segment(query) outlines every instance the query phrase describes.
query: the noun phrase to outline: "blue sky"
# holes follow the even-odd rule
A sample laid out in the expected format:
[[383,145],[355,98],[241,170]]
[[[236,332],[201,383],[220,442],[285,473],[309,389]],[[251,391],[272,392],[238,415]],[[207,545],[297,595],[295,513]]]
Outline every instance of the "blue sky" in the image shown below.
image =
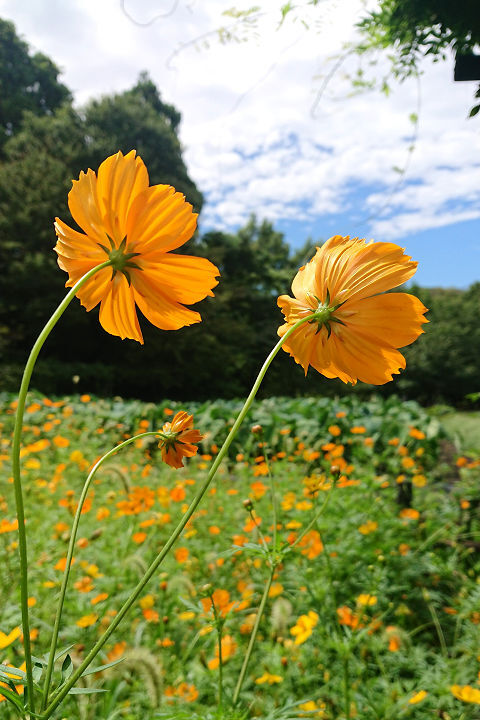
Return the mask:
[[[480,279],[480,117],[467,119],[476,83],[453,83],[453,57],[437,64],[423,63],[421,78],[393,86],[388,97],[377,91],[353,94],[351,79],[361,61],[345,52],[345,44],[356,40],[355,24],[365,13],[363,0],[327,0],[314,6],[306,0],[295,2],[296,10],[278,30],[281,0],[265,0],[249,25],[224,15],[232,5],[224,0],[161,2],[157,0],[137,0],[131,3],[113,0],[69,0],[68,4],[53,0],[0,0],[0,17],[13,20],[18,31],[33,48],[49,55],[62,70],[62,80],[73,90],[77,106],[103,94],[122,91],[132,86],[142,70],[148,71],[164,98],[182,113],[181,138],[188,171],[206,197],[200,227],[234,230],[246,222],[251,214],[270,220],[295,248],[309,237],[319,241],[337,233],[395,242],[420,263],[415,280],[423,286],[466,287]],[[363,69],[377,78],[389,70],[385,57],[377,56],[375,67],[365,63]],[[220,27],[225,27],[243,42],[220,43],[218,39]],[[251,2],[240,0],[234,4],[239,9],[251,8]],[[412,124],[411,113],[418,114],[418,125]]]
[[[407,238],[396,240],[419,265],[413,281],[424,287],[453,287],[465,289],[475,282],[480,282],[480,257],[479,224],[476,220],[410,234]],[[364,236],[358,229],[353,229],[347,218],[341,216],[336,219],[322,220],[307,230],[314,241],[326,239],[334,234],[351,235],[358,234]],[[276,224],[277,229],[284,233],[294,248],[303,245],[305,237],[303,226],[291,221]]]

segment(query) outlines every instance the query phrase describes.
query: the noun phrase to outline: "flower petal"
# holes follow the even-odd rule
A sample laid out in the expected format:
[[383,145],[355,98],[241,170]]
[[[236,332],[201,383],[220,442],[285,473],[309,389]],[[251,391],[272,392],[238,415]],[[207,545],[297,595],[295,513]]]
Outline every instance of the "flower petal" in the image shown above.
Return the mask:
[[336,328],[332,333],[329,341],[332,345],[331,352],[337,366],[352,377],[354,381],[359,380],[366,383],[377,385],[382,385],[393,379],[393,374],[398,374],[406,365],[405,359],[398,350],[366,336],[362,336],[347,327]]
[[292,283],[292,291],[294,296],[303,303],[312,309],[318,308],[318,302],[315,296],[323,303],[326,296],[326,287],[317,282],[317,268],[319,260],[322,256],[322,248],[317,247],[317,251],[314,257],[307,263],[299,269]]
[[159,250],[166,252],[179,247],[192,237],[196,227],[197,214],[193,213],[191,204],[187,203],[184,196],[169,185],[156,185],[147,189],[133,202],[128,215],[126,230],[129,252],[139,252],[143,254],[153,250]]
[[120,151],[106,159],[100,166],[98,171],[97,190],[98,203],[104,224],[110,237],[116,240],[117,246],[127,234],[127,219],[129,212],[137,197],[147,189],[149,185],[148,172],[141,158],[136,156],[136,151],[132,150],[125,157]]
[[139,309],[150,322],[157,327],[164,330],[173,330],[196,323],[201,322],[201,317],[199,313],[192,311],[177,303],[170,301],[162,292],[149,292],[147,296],[143,296],[134,288],[134,297]]
[[79,180],[72,180],[72,188],[68,195],[68,204],[72,217],[88,236],[92,238],[95,242],[104,244],[106,242],[105,229],[100,209],[98,205],[97,196],[97,178],[95,173],[90,168],[86,173],[80,171]]
[[129,209],[138,195],[148,187],[148,174],[142,159],[135,156],[135,150],[125,156],[120,152],[106,159],[99,167],[98,176],[90,169],[85,173],[81,172],[78,181],[73,181],[73,186],[68,197],[69,208],[74,219],[83,230],[97,242],[108,245],[106,234],[118,245],[126,234],[126,222]]
[[[311,361],[312,355],[315,351],[315,347],[317,342],[317,338],[316,333],[318,326],[317,324],[306,323],[297,329],[282,345],[282,349],[290,354],[294,358],[296,362],[302,366],[306,375]],[[281,338],[293,326],[290,322],[278,328],[278,334]]]
[[92,267],[108,259],[106,254],[94,239],[71,228],[59,218],[55,218],[54,226],[57,237],[57,242],[54,248],[58,255],[64,258],[68,264],[68,259],[92,259]]
[[139,324],[135,307],[134,294],[124,275],[118,272],[107,287],[107,291],[102,300],[100,308],[99,320],[103,328],[109,333],[120,337],[123,339],[128,338],[136,340],[143,345],[143,339]]
[[216,278],[219,274],[218,268],[205,258],[175,254],[168,254],[160,253],[150,253],[138,260],[143,272],[132,272],[132,282],[141,293],[142,277],[148,278],[151,286],[156,285],[160,288],[174,301],[187,304],[192,304],[198,302],[208,296],[213,296],[212,289],[219,283]]
[[403,249],[393,243],[373,242],[368,243],[363,239],[334,236],[322,246],[315,257],[317,263],[316,284],[324,293],[328,287],[332,302],[365,298],[394,288],[402,284],[412,277],[418,264],[411,261],[410,257],[404,254]]
[[406,293],[389,293],[359,300],[347,301],[334,315],[339,318],[350,328],[361,335],[378,342],[382,345],[390,345],[395,348],[405,347],[413,342],[423,331],[421,325],[429,321],[423,316],[427,309],[418,298]]

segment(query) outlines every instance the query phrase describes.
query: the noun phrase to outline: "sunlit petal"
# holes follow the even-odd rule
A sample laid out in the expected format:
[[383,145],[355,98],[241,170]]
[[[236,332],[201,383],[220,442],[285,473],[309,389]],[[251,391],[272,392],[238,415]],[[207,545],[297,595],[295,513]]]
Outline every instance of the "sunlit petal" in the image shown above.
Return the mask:
[[280,295],[278,302],[287,322],[277,330],[280,337],[305,315],[318,314],[287,339],[283,346],[307,372],[309,365],[328,378],[338,377],[345,382],[355,383],[359,380],[373,384],[384,384],[405,367],[405,359],[397,349],[412,343],[423,331],[421,326],[427,321],[423,315],[427,310],[417,298],[404,293],[378,294],[402,284],[412,276],[417,266],[398,246],[391,243],[376,243],[349,237],[333,236],[318,250],[312,260],[299,270],[292,284],[294,298]]
[[98,272],[83,285],[77,294],[88,311],[100,303],[100,322],[107,332],[122,338],[130,338],[143,342],[134,303],[155,326],[165,330],[176,329],[202,321],[199,314],[184,307],[182,303],[193,304],[212,294],[212,289],[217,285],[218,269],[206,259],[184,255],[168,255],[169,251],[182,245],[191,238],[196,226],[196,215],[181,193],[167,185],[148,186],[148,173],[142,160],[133,150],[124,156],[121,151],[103,161],[98,171],[98,178],[92,170],[82,172],[69,193],[69,206],[73,217],[85,234],[73,229],[57,218],[56,223],[58,266],[69,274],[66,286],[72,286],[88,272],[104,262],[111,263],[107,269]]

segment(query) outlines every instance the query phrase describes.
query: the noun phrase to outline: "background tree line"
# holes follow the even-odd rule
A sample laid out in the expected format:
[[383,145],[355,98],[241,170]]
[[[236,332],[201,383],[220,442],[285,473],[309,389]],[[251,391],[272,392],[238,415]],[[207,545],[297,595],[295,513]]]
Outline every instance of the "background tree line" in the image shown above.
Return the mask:
[[[0,390],[17,391],[26,356],[40,329],[63,296],[66,276],[55,263],[53,219],[56,215],[73,224],[66,202],[72,179],[89,167],[97,169],[102,160],[119,149],[126,153],[134,147],[148,166],[151,183],[173,184],[200,212],[204,197],[188,175],[177,133],[181,116],[175,108],[163,102],[157,88],[145,73],[131,90],[93,100],[79,110],[73,107],[71,92],[58,81],[59,70],[44,54],[31,54],[28,47],[16,34],[13,24],[0,20],[0,359]],[[214,296],[199,305],[203,323],[174,332],[162,332],[143,321],[145,346],[110,336],[103,331],[95,317],[74,301],[43,349],[32,385],[47,394],[86,392],[108,395],[116,394],[155,400],[162,398],[195,399],[244,396],[272,345],[283,318],[275,303],[278,295],[289,292],[291,282],[300,265],[312,257],[314,247],[308,240],[304,247],[294,252],[271,223],[252,218],[236,234],[212,231],[191,240],[182,251],[207,257],[219,267],[222,276]],[[442,400],[459,403],[467,393],[480,390],[480,327],[478,323],[480,283],[466,291],[413,289],[430,309],[425,335],[406,351],[407,369],[398,381],[382,388],[381,392],[399,392],[427,403]],[[349,392],[341,382],[327,380],[311,371],[306,382],[301,368],[282,352],[272,367],[262,388],[263,395],[284,395]],[[359,385],[353,392],[371,392],[372,387]]]

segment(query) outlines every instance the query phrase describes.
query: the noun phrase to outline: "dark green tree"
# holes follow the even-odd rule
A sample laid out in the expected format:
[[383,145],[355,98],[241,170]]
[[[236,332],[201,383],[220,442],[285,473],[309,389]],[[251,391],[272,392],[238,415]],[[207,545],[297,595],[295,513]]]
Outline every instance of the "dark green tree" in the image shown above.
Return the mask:
[[[64,286],[67,277],[57,266],[53,247],[56,240],[52,224],[56,216],[75,226],[68,211],[67,196],[73,179],[89,167],[96,170],[103,159],[119,150],[127,152],[135,148],[146,164],[152,184],[161,182],[174,185],[200,211],[203,197],[188,176],[177,135],[180,115],[172,106],[163,103],[155,85],[143,74],[134,88],[114,97],[91,103],[79,114],[68,103],[49,114],[40,115],[25,111],[21,125],[5,142],[0,168],[0,261],[3,269],[0,278],[0,349],[3,365],[3,386],[15,387],[23,362],[38,332],[65,293]],[[107,336],[75,301],[68,311],[68,322],[60,322],[60,332],[53,334],[43,352],[39,372],[43,372],[49,390],[56,381],[65,392],[71,387],[71,375],[93,373],[93,368],[106,390],[114,386],[109,365],[113,356],[120,360],[127,351],[124,344],[119,351],[114,339]],[[82,362],[86,369],[78,373]]]
[[13,23],[0,19],[0,152],[6,140],[20,129],[25,111],[41,116],[50,115],[63,104],[71,102],[71,95],[67,87],[58,81],[59,69],[48,57],[41,53],[31,54],[28,45],[17,36]]
[[166,104],[162,101],[158,90],[146,73],[142,73],[134,87],[122,93],[92,101],[85,107],[85,122],[89,137],[89,150],[91,166],[96,167],[107,156],[118,150],[126,153],[134,147],[147,165],[151,184],[163,183],[172,185],[186,196],[198,213],[202,209],[203,197],[189,177],[182,155],[182,148],[177,135],[180,119],[180,115],[173,106]]
[[407,361],[408,374],[403,375],[398,386],[404,392],[426,404],[432,404],[436,402],[463,403],[467,394],[480,391],[480,365],[478,361],[480,353],[480,326],[478,322],[478,309],[480,305],[480,283],[475,283],[466,291],[454,289],[434,289],[426,290],[415,286],[408,291],[418,296],[429,309],[427,316],[430,323],[424,326],[425,332],[415,343],[406,349],[405,354]]

